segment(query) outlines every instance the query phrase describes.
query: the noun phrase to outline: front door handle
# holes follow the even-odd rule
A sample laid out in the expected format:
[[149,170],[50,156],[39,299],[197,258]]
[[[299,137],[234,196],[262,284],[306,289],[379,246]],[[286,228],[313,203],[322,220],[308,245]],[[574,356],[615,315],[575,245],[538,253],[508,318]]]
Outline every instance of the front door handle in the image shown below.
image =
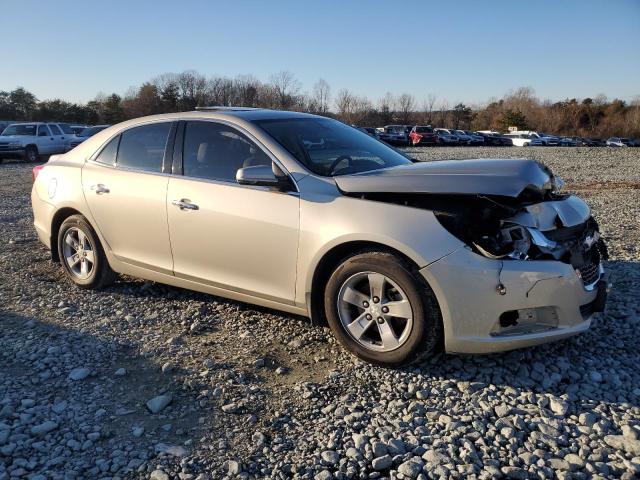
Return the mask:
[[105,185],[101,184],[91,185],[91,190],[95,191],[96,194],[101,195],[99,194],[109,193],[110,191]]
[[197,210],[199,209],[198,205],[192,203],[191,204],[189,199],[182,199],[178,200],[173,200],[172,203],[173,205],[178,207],[182,210]]

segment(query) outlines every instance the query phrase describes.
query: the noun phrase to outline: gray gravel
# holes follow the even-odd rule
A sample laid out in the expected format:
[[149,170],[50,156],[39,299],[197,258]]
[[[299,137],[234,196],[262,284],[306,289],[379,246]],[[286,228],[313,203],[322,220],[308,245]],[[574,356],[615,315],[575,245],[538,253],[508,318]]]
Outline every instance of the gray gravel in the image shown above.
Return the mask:
[[640,297],[640,228],[639,149],[415,148],[409,152],[419,159],[532,156],[547,163],[591,204],[609,244],[612,259],[608,264],[614,285],[607,313],[597,317],[589,333],[554,344],[491,356],[438,356],[420,366],[391,371],[363,364],[341,350],[325,327],[311,326],[306,319],[131,278],[123,278],[107,290],[90,293],[70,286],[35,238],[29,204],[30,166],[13,163],[0,166],[0,478],[152,478],[156,479],[259,478],[343,479],[348,478],[631,478],[640,475]]

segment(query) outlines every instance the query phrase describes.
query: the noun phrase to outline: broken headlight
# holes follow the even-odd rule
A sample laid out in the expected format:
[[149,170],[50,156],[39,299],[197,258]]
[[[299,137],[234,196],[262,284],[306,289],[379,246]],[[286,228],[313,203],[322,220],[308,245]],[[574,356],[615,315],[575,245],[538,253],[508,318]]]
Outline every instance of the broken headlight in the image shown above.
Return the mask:
[[496,259],[510,258],[515,259],[526,260],[532,243],[532,237],[527,228],[519,225],[508,225],[503,228],[494,236],[484,235],[473,242],[473,246],[484,256],[489,258]]

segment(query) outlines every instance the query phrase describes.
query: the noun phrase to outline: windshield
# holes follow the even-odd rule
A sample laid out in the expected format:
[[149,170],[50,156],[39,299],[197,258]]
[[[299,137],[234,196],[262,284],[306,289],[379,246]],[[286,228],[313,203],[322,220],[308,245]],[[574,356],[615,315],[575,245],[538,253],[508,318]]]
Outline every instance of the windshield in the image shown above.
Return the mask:
[[36,136],[36,125],[30,124],[19,124],[15,125],[11,125],[6,128],[1,134],[7,136],[11,135],[32,136]]
[[106,128],[107,127],[87,127],[82,130],[78,135],[82,137],[89,137],[96,134],[97,133]]
[[323,118],[291,118],[286,119],[258,120],[254,122],[271,136],[296,158],[299,162],[313,172],[323,176],[332,176],[349,174],[403,165],[412,164],[409,159],[387,145],[364,133],[335,120]]

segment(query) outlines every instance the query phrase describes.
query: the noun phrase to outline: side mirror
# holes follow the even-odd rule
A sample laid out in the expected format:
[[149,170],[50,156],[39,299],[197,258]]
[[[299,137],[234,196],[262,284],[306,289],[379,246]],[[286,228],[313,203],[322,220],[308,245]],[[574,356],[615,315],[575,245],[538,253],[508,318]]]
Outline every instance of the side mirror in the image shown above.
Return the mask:
[[[236,176],[236,180],[239,184],[244,185],[264,186],[282,189],[290,187],[290,182],[287,176],[283,174],[277,166],[257,165],[238,169]],[[280,173],[280,176],[273,172],[276,171]]]

